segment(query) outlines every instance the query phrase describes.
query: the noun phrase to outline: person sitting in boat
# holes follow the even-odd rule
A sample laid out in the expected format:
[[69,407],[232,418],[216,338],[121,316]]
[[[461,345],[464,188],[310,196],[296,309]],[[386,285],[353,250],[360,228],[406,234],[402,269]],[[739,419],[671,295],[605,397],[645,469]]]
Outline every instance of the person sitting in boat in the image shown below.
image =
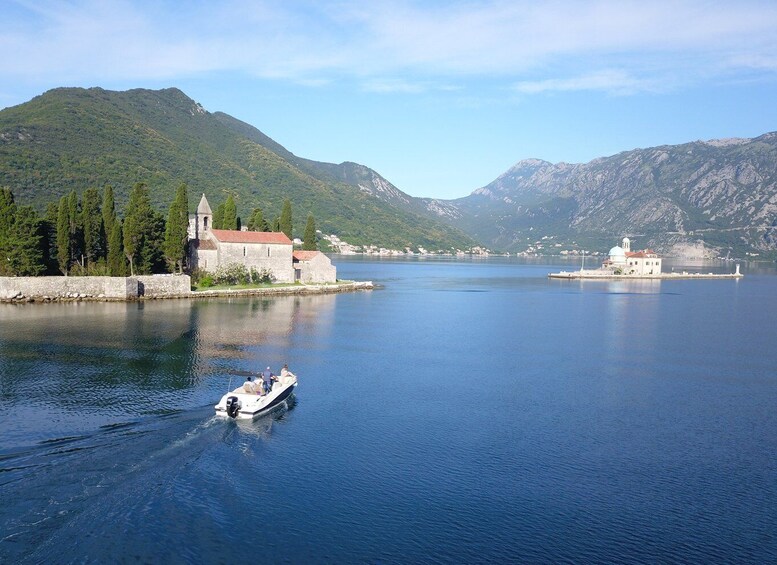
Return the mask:
[[246,380],[243,385],[243,391],[249,394],[254,394],[258,393],[257,387],[257,383],[254,383],[251,376],[247,376]]
[[288,368],[288,364],[284,364],[280,372],[280,376],[283,377],[295,377],[295,376]]
[[277,380],[277,378],[271,371],[269,365],[262,374],[264,389],[265,394],[269,393],[272,389],[273,380]]

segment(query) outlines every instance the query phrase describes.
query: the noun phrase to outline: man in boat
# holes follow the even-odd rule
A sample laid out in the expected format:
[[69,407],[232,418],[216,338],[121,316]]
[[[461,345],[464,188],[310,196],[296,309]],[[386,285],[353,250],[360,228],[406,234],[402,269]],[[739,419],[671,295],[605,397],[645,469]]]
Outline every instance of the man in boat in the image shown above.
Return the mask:
[[257,388],[258,383],[254,383],[251,376],[247,376],[245,383],[243,384],[243,388],[246,393],[253,394],[259,393],[261,390],[261,388]]
[[265,394],[270,392],[272,389],[272,384],[274,380],[277,380],[276,376],[272,373],[269,366],[262,372],[262,376]]

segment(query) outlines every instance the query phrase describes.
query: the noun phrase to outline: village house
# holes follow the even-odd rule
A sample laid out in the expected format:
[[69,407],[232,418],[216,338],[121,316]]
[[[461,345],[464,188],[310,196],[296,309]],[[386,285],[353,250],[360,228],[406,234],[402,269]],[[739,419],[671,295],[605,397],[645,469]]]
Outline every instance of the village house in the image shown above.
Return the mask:
[[292,242],[283,232],[257,232],[241,230],[226,230],[212,229],[213,214],[204,193],[196,211],[189,221],[189,259],[191,268],[212,272],[220,267],[235,264],[243,265],[247,268],[269,273],[273,281],[289,283],[294,281],[322,283],[336,281],[336,269],[327,256],[318,251],[294,251]]

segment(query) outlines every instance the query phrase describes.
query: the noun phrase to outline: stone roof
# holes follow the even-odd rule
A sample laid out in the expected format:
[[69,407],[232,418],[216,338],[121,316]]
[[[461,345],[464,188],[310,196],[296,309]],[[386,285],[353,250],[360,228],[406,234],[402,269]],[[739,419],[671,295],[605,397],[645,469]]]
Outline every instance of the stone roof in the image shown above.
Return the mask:
[[197,209],[197,214],[200,215],[206,214],[208,215],[212,215],[212,211],[206,198],[204,192]]
[[283,232],[262,232],[212,229],[210,232],[218,241],[225,243],[273,244],[292,245],[291,241]]

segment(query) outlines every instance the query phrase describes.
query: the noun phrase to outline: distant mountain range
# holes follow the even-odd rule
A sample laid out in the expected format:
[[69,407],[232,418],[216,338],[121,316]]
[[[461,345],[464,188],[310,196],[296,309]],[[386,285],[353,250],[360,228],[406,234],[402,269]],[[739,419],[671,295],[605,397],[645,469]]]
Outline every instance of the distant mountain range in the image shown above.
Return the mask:
[[491,247],[518,252],[541,245],[544,252],[561,249],[607,250],[624,236],[629,236],[640,249],[650,247],[666,254],[681,254],[690,248],[697,254],[703,247],[707,254],[736,257],[755,256],[775,258],[777,249],[777,133],[768,133],[754,139],[729,139],[632,150],[582,164],[550,163],[535,159],[523,160],[492,182],[460,200],[425,200],[427,215],[442,218]]
[[354,244],[372,244],[398,249],[423,247],[430,250],[467,249],[480,243],[496,251],[556,253],[562,250],[606,251],[624,236],[632,237],[634,248],[650,247],[668,255],[694,249],[714,256],[777,258],[777,132],[750,139],[717,140],[628,151],[582,164],[551,163],[534,159],[520,161],[497,179],[462,199],[446,200],[411,197],[372,169],[355,163],[322,163],[298,157],[252,126],[221,112],[209,113],[178,89],[115,92],[98,89],[63,88],[50,91],[24,104],[0,111],[0,186],[11,187],[18,201],[41,207],[67,193],[112,183],[121,207],[135,181],[147,182],[156,208],[165,212],[179,183],[188,183],[192,208],[203,191],[215,206],[231,192],[244,219],[258,205],[268,218],[279,214],[284,197],[292,199],[296,231],[301,231],[308,213],[313,213],[320,228]]

